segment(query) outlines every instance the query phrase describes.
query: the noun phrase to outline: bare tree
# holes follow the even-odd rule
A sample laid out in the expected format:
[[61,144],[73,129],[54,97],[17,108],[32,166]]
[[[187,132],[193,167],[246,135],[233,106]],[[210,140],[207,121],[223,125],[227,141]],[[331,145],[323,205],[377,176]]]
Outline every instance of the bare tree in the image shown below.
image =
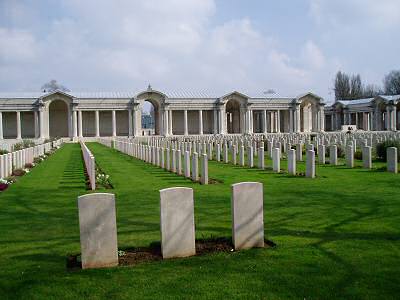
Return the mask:
[[44,92],[52,92],[57,90],[65,92],[69,92],[70,90],[64,86],[58,83],[56,80],[53,79],[43,85],[41,88]]
[[379,86],[373,84],[369,84],[365,86],[363,93],[363,97],[368,98],[372,98],[381,94],[383,94],[383,92]]
[[348,99],[350,94],[350,80],[349,76],[345,73],[339,71],[336,75],[334,86],[335,96],[335,100],[341,100]]
[[361,76],[358,74],[356,75],[352,75],[350,81],[350,94],[348,95],[348,99],[358,99],[363,98],[363,85],[361,80]]
[[390,95],[400,95],[400,70],[394,70],[392,71],[384,77],[384,90],[385,94]]

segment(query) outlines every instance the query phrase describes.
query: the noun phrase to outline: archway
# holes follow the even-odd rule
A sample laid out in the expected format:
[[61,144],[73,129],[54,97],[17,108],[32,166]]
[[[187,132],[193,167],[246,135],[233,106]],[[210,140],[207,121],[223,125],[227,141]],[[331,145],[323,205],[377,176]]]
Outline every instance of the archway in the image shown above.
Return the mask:
[[68,122],[68,106],[64,101],[60,100],[55,100],[50,103],[49,108],[49,131],[50,137],[69,137]]
[[317,106],[315,102],[308,99],[304,101],[303,101],[300,106],[301,114],[300,112],[301,124],[301,131],[304,132],[312,132],[317,131],[318,126],[317,125]]
[[226,112],[227,128],[227,132],[230,134],[234,134],[241,133],[242,130],[241,125],[240,104],[237,100],[231,99],[226,104]]
[[141,112],[142,116],[141,120],[142,134],[143,135],[158,135],[160,134],[159,117],[159,107],[157,103],[156,102],[149,99],[145,99],[143,103]]

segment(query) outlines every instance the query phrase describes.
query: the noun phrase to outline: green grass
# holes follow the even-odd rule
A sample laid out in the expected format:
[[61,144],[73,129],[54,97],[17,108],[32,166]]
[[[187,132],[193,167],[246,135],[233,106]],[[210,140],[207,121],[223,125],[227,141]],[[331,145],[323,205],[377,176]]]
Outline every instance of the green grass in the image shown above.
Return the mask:
[[[264,183],[264,212],[266,237],[278,245],[273,249],[253,249],[244,251],[146,263],[135,266],[70,272],[66,270],[66,255],[80,253],[77,202],[77,196],[86,193],[79,144],[67,144],[0,195],[0,298],[51,299],[173,298],[336,299],[396,299],[400,292],[400,176],[377,170],[349,169],[343,166],[317,166],[317,179],[289,176],[256,169],[249,169],[222,163],[209,162],[210,177],[223,181],[218,184],[203,186],[97,144],[89,144],[98,164],[110,177],[115,190],[108,190],[116,195],[119,248],[148,245],[160,239],[159,226],[159,189],[175,186],[185,186],[194,188],[196,233],[197,238],[214,236],[223,237],[231,236],[230,185],[242,181],[258,181]],[[299,169],[304,171],[304,163],[299,163]],[[269,158],[266,165],[271,166]]]

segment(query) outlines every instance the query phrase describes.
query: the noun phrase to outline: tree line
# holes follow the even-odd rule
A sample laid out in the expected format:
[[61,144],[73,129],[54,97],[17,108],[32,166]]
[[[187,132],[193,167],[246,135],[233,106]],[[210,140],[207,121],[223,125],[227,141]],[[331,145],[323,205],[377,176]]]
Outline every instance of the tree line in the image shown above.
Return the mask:
[[377,85],[373,84],[369,84],[365,85],[362,81],[360,75],[358,74],[349,75],[341,71],[339,71],[336,75],[334,83],[335,101],[340,100],[353,100],[357,99],[370,98],[374,97],[378,95],[400,95],[400,70],[393,70],[384,76],[383,83],[383,88]]

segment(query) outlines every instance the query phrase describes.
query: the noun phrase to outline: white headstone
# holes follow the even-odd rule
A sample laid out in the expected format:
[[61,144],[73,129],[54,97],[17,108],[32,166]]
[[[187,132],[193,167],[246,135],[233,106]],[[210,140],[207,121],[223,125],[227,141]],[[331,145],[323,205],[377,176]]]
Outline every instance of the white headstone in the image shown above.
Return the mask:
[[195,246],[194,208],[193,189],[181,187],[172,188],[164,189],[160,191],[160,210],[161,246],[163,258],[185,257],[195,255],[196,251]]
[[95,193],[78,197],[81,252],[82,269],[91,268],[109,267],[118,265],[117,229],[116,224],[115,197],[113,194],[101,193]]
[[254,247],[264,247],[264,233],[263,210],[263,186],[261,183],[253,182],[243,182],[241,183],[233,184],[232,187],[231,203],[232,209],[232,233],[233,243],[236,250],[241,249],[246,249]]
[[398,163],[397,148],[395,147],[388,147],[387,150],[387,171],[390,172],[394,173],[398,173]]

